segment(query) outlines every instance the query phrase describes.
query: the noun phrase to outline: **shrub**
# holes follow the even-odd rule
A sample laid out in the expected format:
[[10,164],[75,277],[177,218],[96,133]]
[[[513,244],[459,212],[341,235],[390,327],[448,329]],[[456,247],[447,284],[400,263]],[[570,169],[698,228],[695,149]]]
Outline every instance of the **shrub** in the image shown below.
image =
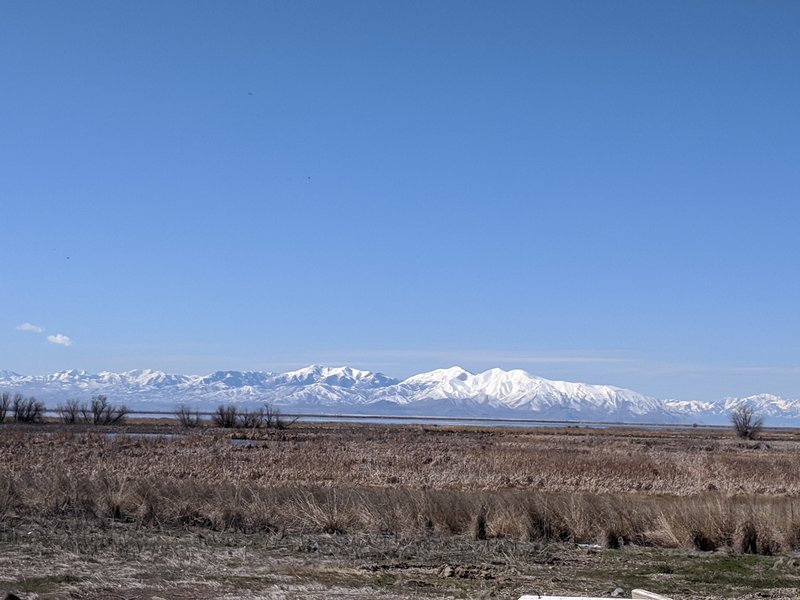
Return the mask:
[[236,406],[230,404],[228,405],[220,405],[217,409],[213,417],[213,421],[216,426],[226,428],[234,428],[237,424],[237,419],[238,411]]
[[180,404],[176,410],[175,414],[181,426],[189,428],[199,427],[201,421],[201,416],[197,410],[193,411],[185,404]]
[[784,540],[784,544],[788,550],[796,552],[800,547],[800,526],[797,522],[791,521],[786,524],[785,526],[783,538]]
[[472,522],[471,533],[473,539],[478,540],[487,540],[487,511],[485,506],[481,506],[479,509]]
[[267,428],[282,430],[292,425],[297,421],[296,417],[290,420],[283,417],[278,409],[271,406],[267,403],[265,403],[265,407],[262,411],[264,423]]
[[35,399],[34,397],[26,398],[19,394],[15,394],[12,403],[12,408],[14,415],[14,421],[20,423],[33,423],[40,422],[43,417],[45,407],[43,403]]
[[249,410],[240,408],[232,404],[219,406],[213,416],[213,422],[217,427],[232,428],[239,427],[243,428],[256,429],[263,427],[281,430],[286,428],[294,423],[296,419],[288,420],[281,416],[278,410],[271,407],[267,404],[264,408],[255,410]]
[[82,404],[80,410],[81,414],[84,421],[97,425],[121,424],[125,419],[128,413],[128,409],[123,405],[118,407],[108,402],[107,396],[101,395],[93,396],[90,405]]
[[0,395],[0,423],[4,422],[9,409],[11,405],[11,395],[7,392],[2,392]]
[[704,532],[700,530],[695,530],[691,532],[691,542],[694,549],[701,551],[713,551],[717,549],[717,544]]
[[745,405],[742,405],[735,409],[731,415],[731,420],[736,436],[743,439],[751,440],[756,439],[763,427],[763,421],[762,417],[758,416],[753,408]]
[[357,517],[359,511],[354,504],[355,498],[345,490],[312,488],[304,490],[299,490],[295,493],[290,511],[294,513],[294,518],[302,529],[309,528],[326,534],[337,535],[344,534],[359,521]]
[[741,524],[739,529],[737,532],[737,550],[742,553],[751,554],[758,554],[758,544],[759,538],[758,531],[755,525],[750,519]]
[[243,428],[256,429],[261,427],[265,422],[265,415],[263,409],[249,411],[245,409],[238,414],[237,425]]
[[80,406],[77,400],[72,399],[67,401],[65,404],[59,405],[56,409],[63,424],[72,424],[77,423],[81,415]]

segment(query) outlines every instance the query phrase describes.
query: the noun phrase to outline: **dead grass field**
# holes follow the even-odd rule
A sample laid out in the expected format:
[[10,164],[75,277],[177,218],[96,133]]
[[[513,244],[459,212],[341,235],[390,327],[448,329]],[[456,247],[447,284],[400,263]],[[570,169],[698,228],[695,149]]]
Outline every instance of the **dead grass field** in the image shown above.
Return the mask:
[[[757,590],[775,597],[800,597],[794,553],[800,550],[800,472],[797,468],[800,433],[767,431],[759,442],[739,442],[729,432],[558,428],[537,429],[367,425],[297,425],[284,431],[181,430],[162,425],[130,425],[127,435],[106,436],[103,428],[7,425],[0,432],[0,583],[34,597],[109,597],[108,582],[116,581],[129,597],[319,597],[330,594],[345,597],[514,597],[529,592],[603,594],[619,586],[669,591],[675,598],[738,597]],[[224,578],[216,567],[232,551],[238,566]],[[183,437],[137,437],[144,431]]]

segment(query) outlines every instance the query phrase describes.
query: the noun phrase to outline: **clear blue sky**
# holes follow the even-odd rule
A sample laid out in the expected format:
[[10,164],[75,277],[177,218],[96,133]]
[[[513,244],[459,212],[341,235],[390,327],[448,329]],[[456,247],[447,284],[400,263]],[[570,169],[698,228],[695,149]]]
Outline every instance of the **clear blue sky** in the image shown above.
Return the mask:
[[[302,2],[161,2],[4,0],[0,10],[0,368],[35,374],[76,367],[91,371],[153,368],[196,374],[222,368],[283,370],[311,363],[348,364],[397,376],[454,364],[473,370],[519,367],[546,377],[620,385],[662,397],[711,399],[766,391],[800,398],[800,4],[794,1],[646,2]],[[40,333],[17,329],[25,322],[45,329]]]

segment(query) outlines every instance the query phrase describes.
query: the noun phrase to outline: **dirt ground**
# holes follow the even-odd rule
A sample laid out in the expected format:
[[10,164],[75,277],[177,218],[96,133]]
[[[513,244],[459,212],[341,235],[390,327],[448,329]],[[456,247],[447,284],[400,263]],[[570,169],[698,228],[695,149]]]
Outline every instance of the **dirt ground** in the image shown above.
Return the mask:
[[737,556],[724,552],[690,552],[629,546],[616,550],[587,547],[564,543],[547,545],[507,540],[474,540],[459,536],[428,536],[413,538],[387,536],[246,534],[187,529],[179,532],[116,522],[103,526],[80,519],[49,521],[7,518],[0,527],[0,591],[12,591],[24,599],[88,598],[149,599],[209,599],[380,598],[385,599],[498,598],[517,599],[521,594],[607,596],[629,597],[633,588],[645,588],[677,599],[756,598],[800,598],[800,560],[792,557]]

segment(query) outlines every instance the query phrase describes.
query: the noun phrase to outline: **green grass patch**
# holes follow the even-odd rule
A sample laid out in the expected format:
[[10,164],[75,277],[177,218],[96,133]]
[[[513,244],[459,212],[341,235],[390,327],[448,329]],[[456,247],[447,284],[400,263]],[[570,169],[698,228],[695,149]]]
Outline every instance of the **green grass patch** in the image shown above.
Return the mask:
[[69,575],[51,575],[53,576],[33,577],[24,578],[11,585],[15,590],[26,593],[35,593],[39,594],[52,592],[66,585],[78,584],[86,578]]

